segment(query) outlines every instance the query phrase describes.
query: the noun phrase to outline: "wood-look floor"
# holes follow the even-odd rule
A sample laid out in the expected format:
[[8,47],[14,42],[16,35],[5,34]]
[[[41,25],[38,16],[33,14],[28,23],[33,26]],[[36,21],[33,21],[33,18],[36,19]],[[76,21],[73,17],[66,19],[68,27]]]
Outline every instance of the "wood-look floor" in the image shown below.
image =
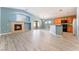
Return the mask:
[[74,36],[70,33],[64,33],[62,37],[58,37],[51,34],[47,31],[45,30],[31,30],[33,31],[19,33],[15,33],[1,36],[0,39],[0,51],[74,51],[79,50],[79,40],[77,40],[75,36]]

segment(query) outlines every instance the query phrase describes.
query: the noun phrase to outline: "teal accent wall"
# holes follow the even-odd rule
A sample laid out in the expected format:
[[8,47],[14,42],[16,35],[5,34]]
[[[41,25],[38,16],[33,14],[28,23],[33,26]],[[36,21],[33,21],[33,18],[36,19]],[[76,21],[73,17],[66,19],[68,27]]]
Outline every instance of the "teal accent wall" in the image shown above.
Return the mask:
[[0,9],[0,34],[1,32],[1,7]]
[[4,33],[11,32],[11,21],[15,21],[16,19],[16,15],[11,12],[13,11],[6,8],[1,8],[1,33]]
[[[31,20],[35,18],[35,16],[23,10],[16,9],[12,8],[0,7],[0,12],[1,10],[0,15],[1,13],[0,18],[1,18],[0,21],[0,27],[1,29],[0,34],[5,33],[11,32],[11,22],[16,22],[16,18],[18,18],[15,16],[20,15],[21,15],[25,17],[24,23],[25,21],[24,25],[25,23],[25,27],[26,25],[31,27],[28,28],[32,27],[29,25],[27,25],[27,23],[31,23]],[[26,27],[24,28],[26,29]]]

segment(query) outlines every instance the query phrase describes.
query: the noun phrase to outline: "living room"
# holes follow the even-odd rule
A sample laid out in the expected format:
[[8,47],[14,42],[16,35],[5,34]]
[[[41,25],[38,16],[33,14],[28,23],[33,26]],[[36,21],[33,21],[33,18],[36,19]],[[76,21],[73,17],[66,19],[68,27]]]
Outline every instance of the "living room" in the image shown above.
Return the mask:
[[[79,16],[77,16],[79,13],[78,8],[79,10],[79,8],[73,7],[21,7],[23,8],[19,7],[14,8],[8,7],[2,7],[0,8],[1,12],[1,16],[0,14],[1,19],[0,20],[1,22],[0,27],[1,25],[0,33],[1,37],[0,38],[1,43],[0,44],[0,50],[4,50],[17,51],[41,51],[39,50],[44,51],[58,51],[75,50],[79,50],[79,45],[78,47],[79,42],[78,37],[79,37],[79,33],[78,29],[79,31],[78,22],[79,22],[78,18]],[[64,45],[61,45],[62,44]]]

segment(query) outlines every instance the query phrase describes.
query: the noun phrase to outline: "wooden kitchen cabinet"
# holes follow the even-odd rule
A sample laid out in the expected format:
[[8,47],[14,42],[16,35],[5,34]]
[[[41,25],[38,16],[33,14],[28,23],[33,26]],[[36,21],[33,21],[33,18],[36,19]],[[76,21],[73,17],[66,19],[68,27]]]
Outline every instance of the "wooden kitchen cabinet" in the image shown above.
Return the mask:
[[71,32],[72,34],[73,30],[73,26],[67,26],[67,32]]
[[57,25],[62,25],[63,27],[63,32],[73,32],[73,27],[72,23],[73,25],[73,21],[75,17],[76,16],[66,16],[68,17],[63,17],[55,18],[54,20],[54,24]]
[[72,23],[73,21],[73,17],[68,17],[67,20],[68,23]]
[[59,25],[61,25],[61,18],[58,18],[54,19],[54,24]]

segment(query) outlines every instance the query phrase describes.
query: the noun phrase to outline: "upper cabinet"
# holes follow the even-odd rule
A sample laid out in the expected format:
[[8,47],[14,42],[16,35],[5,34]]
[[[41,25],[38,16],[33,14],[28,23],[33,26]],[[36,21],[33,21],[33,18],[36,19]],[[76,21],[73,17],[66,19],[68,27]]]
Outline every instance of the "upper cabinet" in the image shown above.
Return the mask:
[[72,23],[74,18],[77,18],[74,16],[66,16],[68,17],[63,17],[55,18],[54,20],[54,24],[59,25],[63,23]]
[[72,23],[74,18],[75,17],[71,16],[67,18],[67,22],[70,23]]
[[54,24],[59,25],[61,25],[61,18],[58,18],[54,19]]

